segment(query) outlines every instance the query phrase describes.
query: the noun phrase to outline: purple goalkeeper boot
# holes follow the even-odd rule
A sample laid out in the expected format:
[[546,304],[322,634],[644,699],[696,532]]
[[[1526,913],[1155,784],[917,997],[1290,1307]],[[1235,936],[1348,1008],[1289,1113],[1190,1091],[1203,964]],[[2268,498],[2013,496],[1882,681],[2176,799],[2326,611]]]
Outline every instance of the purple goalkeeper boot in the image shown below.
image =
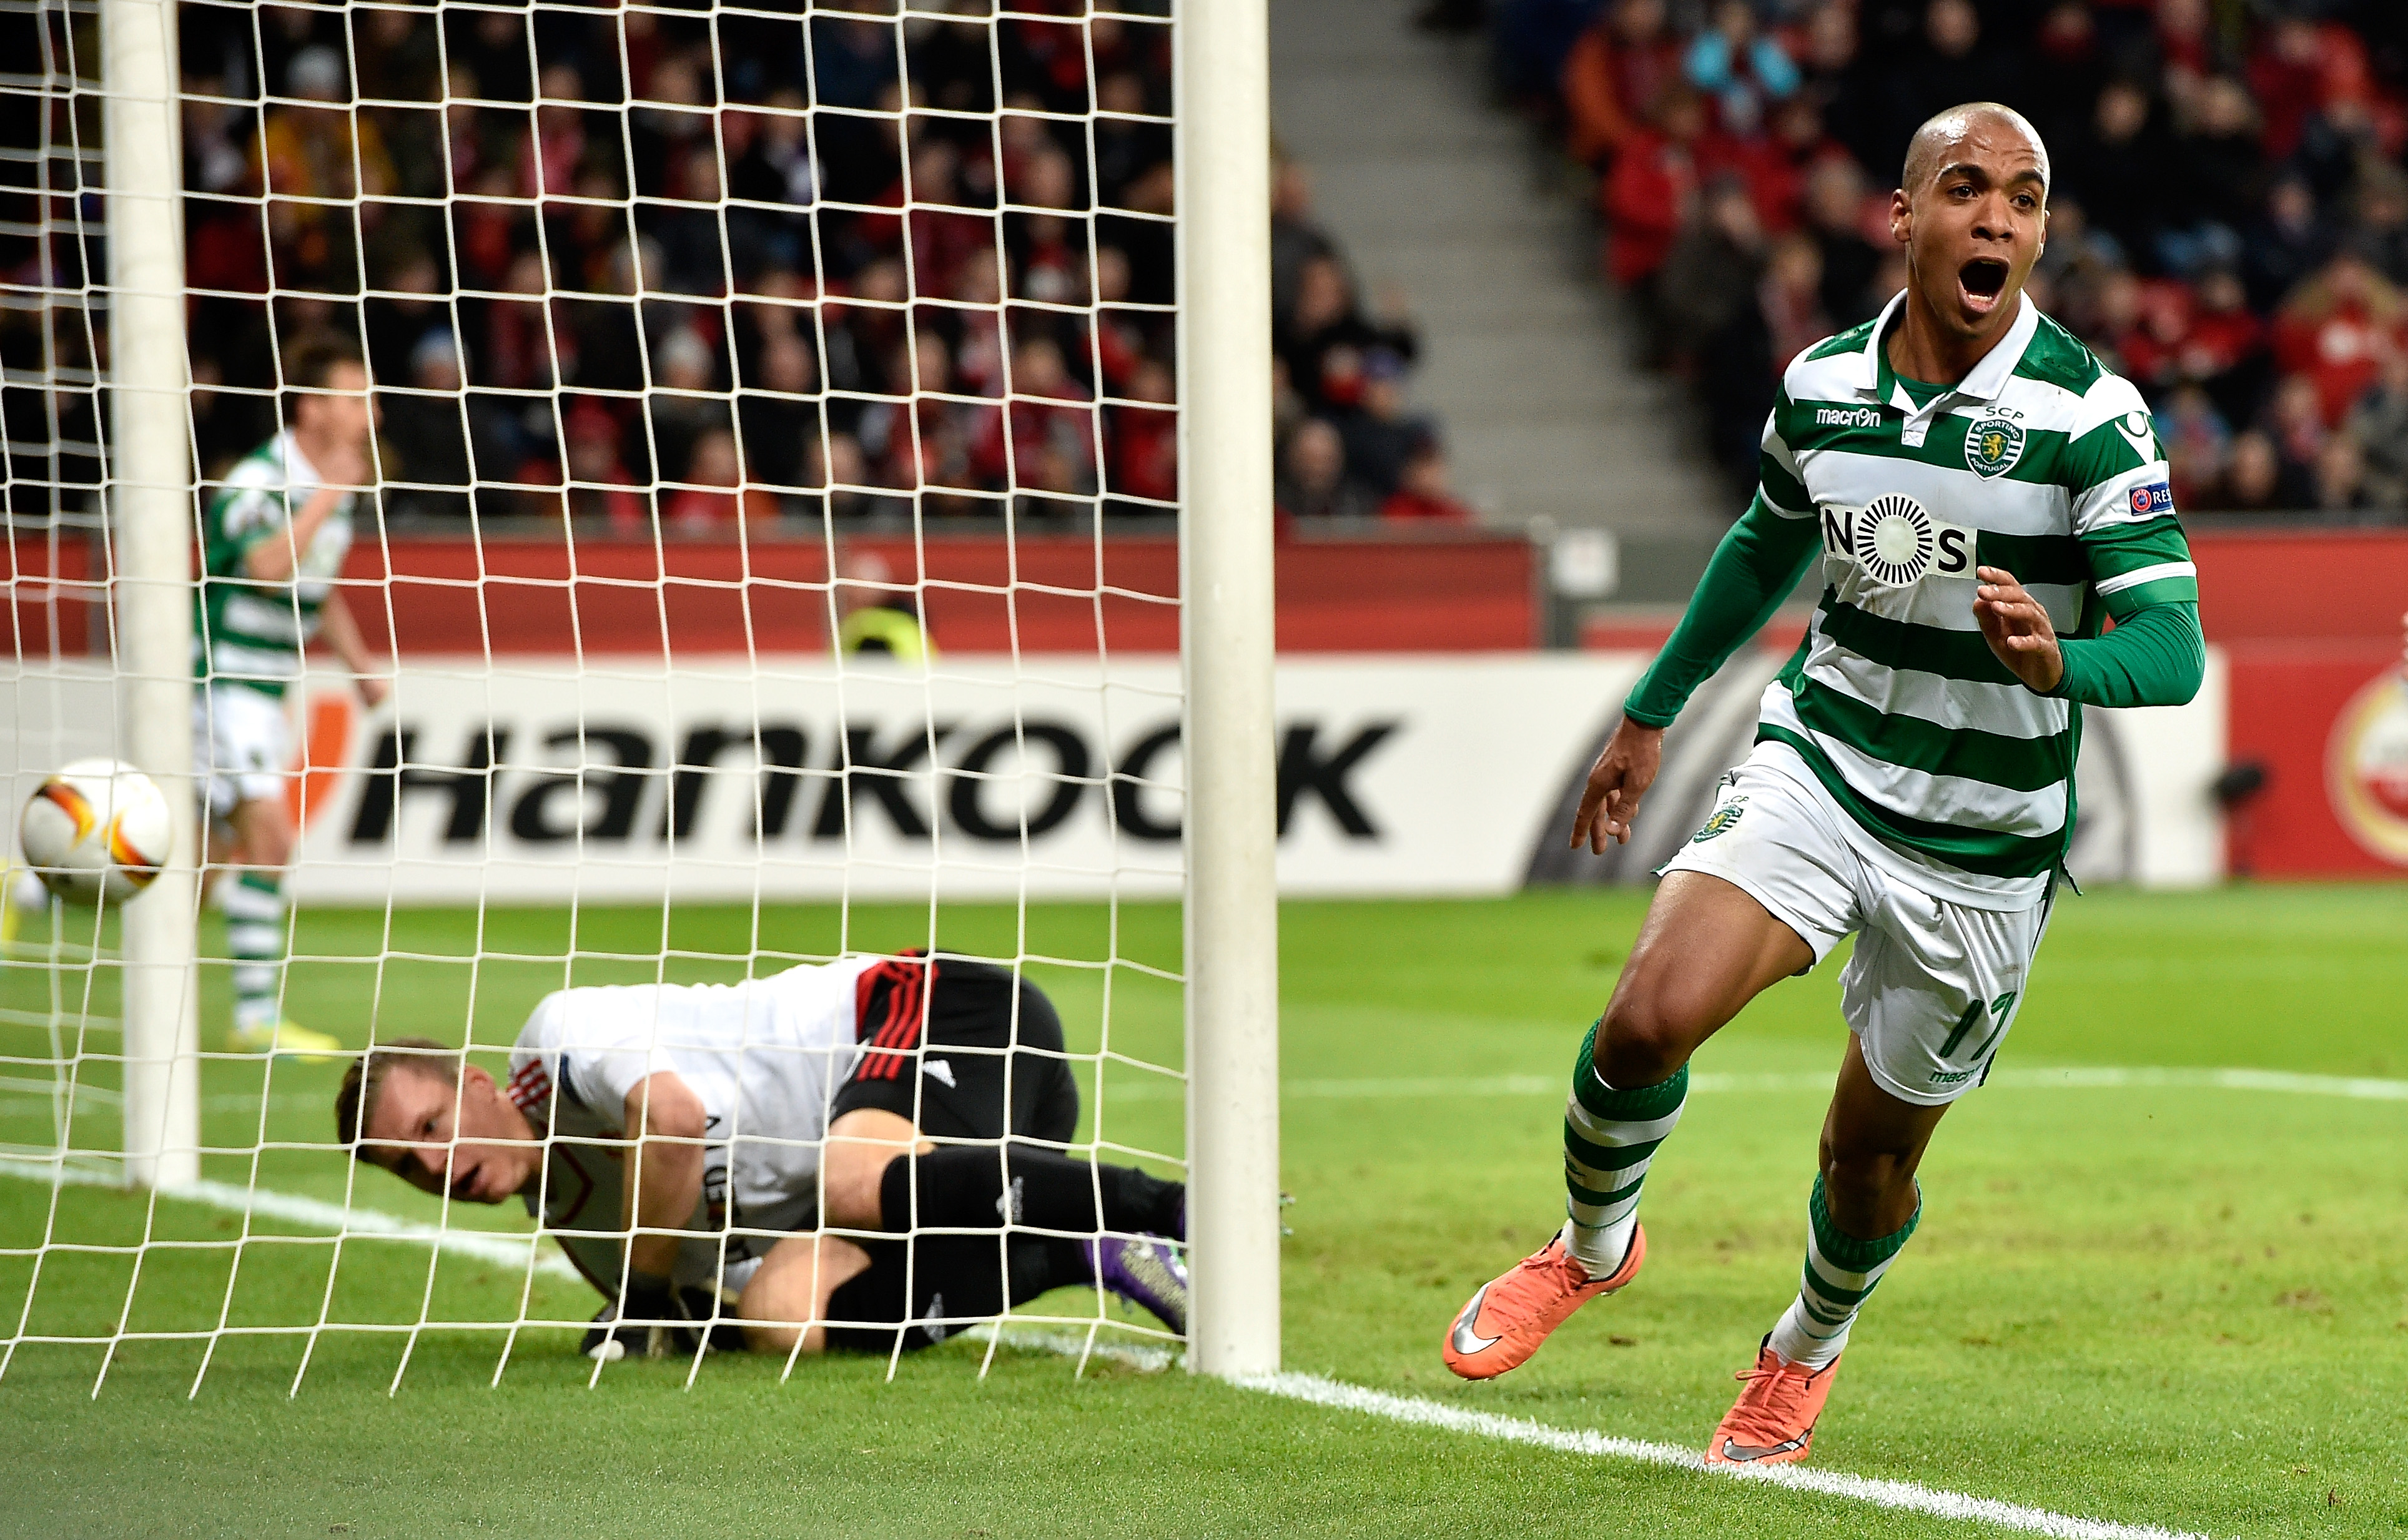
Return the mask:
[[1188,1274],[1176,1247],[1164,1240],[1150,1236],[1125,1237],[1108,1236],[1083,1244],[1098,1285],[1117,1297],[1144,1308],[1174,1333],[1186,1333],[1189,1307]]

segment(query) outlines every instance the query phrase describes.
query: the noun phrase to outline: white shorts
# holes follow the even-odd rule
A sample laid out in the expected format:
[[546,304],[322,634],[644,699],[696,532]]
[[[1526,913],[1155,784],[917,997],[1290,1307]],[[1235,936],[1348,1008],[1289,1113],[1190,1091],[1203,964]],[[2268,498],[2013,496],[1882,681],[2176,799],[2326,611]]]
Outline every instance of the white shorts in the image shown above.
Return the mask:
[[195,691],[194,705],[195,778],[207,785],[210,816],[228,819],[238,803],[282,797],[292,756],[292,731],[285,700],[238,684],[216,684]]
[[1875,1080],[1893,1096],[1921,1105],[1943,1105],[1982,1080],[2024,997],[2029,969],[2045,928],[2055,889],[2028,908],[2003,911],[1968,906],[1930,893],[1860,855],[1843,828],[1850,815],[1833,801],[1794,748],[1766,741],[1726,778],[1715,810],[1695,837],[1662,870],[1709,873],[1742,888],[1809,943],[1818,963],[1852,931],[1859,940],[1842,975],[1843,1013]]

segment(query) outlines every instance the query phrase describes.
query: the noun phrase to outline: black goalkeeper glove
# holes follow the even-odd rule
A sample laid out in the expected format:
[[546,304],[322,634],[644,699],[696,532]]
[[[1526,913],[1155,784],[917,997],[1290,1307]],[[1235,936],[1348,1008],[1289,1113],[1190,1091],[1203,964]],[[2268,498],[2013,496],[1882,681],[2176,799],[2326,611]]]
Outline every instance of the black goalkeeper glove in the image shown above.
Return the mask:
[[[699,1288],[676,1288],[667,1278],[651,1274],[630,1274],[623,1299],[600,1310],[579,1346],[581,1355],[609,1363],[629,1356],[657,1358],[691,1357],[698,1348],[715,1351],[742,1347],[740,1329],[714,1306],[711,1291]],[[722,1317],[716,1325],[710,1323],[714,1314]]]

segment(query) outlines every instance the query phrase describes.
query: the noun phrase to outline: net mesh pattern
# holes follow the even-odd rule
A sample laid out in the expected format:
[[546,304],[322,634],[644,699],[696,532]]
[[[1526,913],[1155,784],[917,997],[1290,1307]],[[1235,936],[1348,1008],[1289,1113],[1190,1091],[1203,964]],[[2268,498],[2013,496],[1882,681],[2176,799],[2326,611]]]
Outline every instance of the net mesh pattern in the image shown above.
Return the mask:
[[[552,991],[607,985],[729,983],[912,952],[1003,967],[1045,991],[1066,1029],[1059,1053],[1014,1046],[1008,1064],[1067,1063],[1081,1109],[1059,1151],[1182,1174],[1178,486],[1168,4],[728,6],[477,5],[178,7],[196,628],[194,766],[162,787],[214,812],[199,947],[201,1180],[151,1194],[123,1191],[117,916],[55,900],[22,869],[9,873],[0,1033],[0,1355],[78,1345],[192,1355],[194,1387],[228,1358],[403,1377],[423,1350],[562,1353],[599,1303],[556,1241],[521,1209],[412,1190],[337,1141],[333,1102],[346,1061],[370,1042],[425,1036],[507,1087],[521,1029]],[[70,759],[127,756],[109,528],[108,209],[101,8],[79,0],[0,0],[10,66],[1,77],[0,307],[10,554],[9,808]],[[1017,1306],[1006,1324],[1173,1344],[1173,1333],[1090,1285]],[[356,468],[302,452],[356,357],[379,418]],[[317,528],[349,527],[349,546],[291,536],[321,484],[356,487]],[[258,1051],[282,1021],[333,1036],[339,1057]],[[263,864],[255,827],[271,807],[294,836],[289,864]],[[755,1149],[814,1144],[767,1124],[740,1133]],[[706,1223],[745,1236],[745,1216],[711,1202]],[[280,580],[243,564],[281,542]]]

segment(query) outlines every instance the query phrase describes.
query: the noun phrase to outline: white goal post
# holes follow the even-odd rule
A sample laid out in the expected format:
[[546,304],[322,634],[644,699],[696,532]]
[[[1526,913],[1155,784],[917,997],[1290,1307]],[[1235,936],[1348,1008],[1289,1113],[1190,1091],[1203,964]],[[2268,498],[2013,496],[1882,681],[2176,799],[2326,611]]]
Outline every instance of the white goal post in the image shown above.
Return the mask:
[[1271,538],[1270,310],[1268,231],[1269,140],[1267,0],[1188,0],[1179,14],[1179,194],[1183,375],[1182,634],[1190,797],[1187,911],[1189,1101],[1197,1309],[1190,1345],[1198,1369],[1228,1376],[1276,1372],[1280,1363],[1278,1172],[1277,946],[1272,708],[1273,597]]
[[[1184,813],[1180,828],[1188,1236],[1193,1280],[1188,1363],[1198,1372],[1232,1377],[1276,1372],[1281,1361],[1273,605],[1268,0],[1169,0],[1175,187],[1179,734]],[[108,419],[101,482],[108,527],[108,671],[116,697],[116,751],[158,780],[178,813],[172,857],[148,893],[122,911],[122,1179],[169,1197],[208,1186],[203,1156],[233,1153],[204,1139],[203,1079],[215,1047],[200,1025],[202,832],[193,744],[193,600],[197,522],[208,493],[191,424],[195,371],[185,341],[185,181],[176,0],[99,0],[107,279],[86,290],[108,313]],[[866,0],[863,14],[900,29],[915,20],[1091,24],[1115,7],[1058,6],[1022,14],[1010,5]],[[823,458],[828,568],[815,601],[837,607],[836,458]],[[1099,614],[1112,593],[1103,574],[1104,520],[1097,496],[1094,599]],[[1123,795],[1110,774],[1094,782],[1094,800],[1110,807]],[[52,1208],[64,1195],[69,1152],[62,1134]],[[1002,505],[1006,540],[1016,540],[1012,484]],[[733,5],[658,14],[714,19]]]
[[116,586],[114,609],[124,756],[167,789],[173,833],[167,860],[142,901],[122,913],[123,1130],[126,1179],[141,1186],[176,1187],[198,1180],[200,1142],[196,951],[199,842],[192,774],[191,609],[194,480],[187,402],[190,376],[183,338],[184,282],[175,0],[102,0],[105,176],[112,414],[103,481]]

